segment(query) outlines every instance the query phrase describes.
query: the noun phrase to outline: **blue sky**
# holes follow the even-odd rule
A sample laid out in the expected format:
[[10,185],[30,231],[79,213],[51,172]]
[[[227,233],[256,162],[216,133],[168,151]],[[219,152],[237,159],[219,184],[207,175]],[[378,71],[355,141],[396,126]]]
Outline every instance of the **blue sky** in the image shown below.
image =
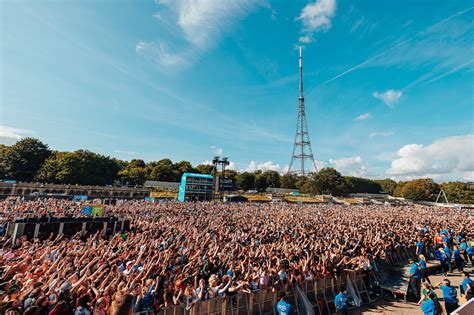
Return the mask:
[[195,164],[210,160],[216,152],[228,156],[237,170],[274,169],[283,172],[289,163],[296,124],[298,88],[298,46],[302,44],[306,109],[312,147],[319,165],[336,167],[345,175],[402,179],[429,176],[439,180],[474,180],[474,1],[344,1],[332,0],[306,1],[208,1],[154,0],[126,1],[1,1],[0,78],[0,142],[10,144],[24,136],[38,137],[56,150],[74,150],[82,148],[124,159],[141,158],[148,161],[170,157],[173,161],[188,160]]

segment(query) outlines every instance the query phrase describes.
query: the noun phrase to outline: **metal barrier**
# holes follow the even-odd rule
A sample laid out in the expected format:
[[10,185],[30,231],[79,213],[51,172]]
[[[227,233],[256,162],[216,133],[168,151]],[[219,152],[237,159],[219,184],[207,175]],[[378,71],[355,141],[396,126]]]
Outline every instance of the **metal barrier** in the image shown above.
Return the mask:
[[[289,284],[284,288],[288,293],[288,302],[295,306],[296,315],[327,315],[335,312],[335,305],[334,300],[340,286],[344,286],[352,300],[352,309],[372,303],[382,296],[380,285],[394,267],[406,264],[410,258],[416,258],[416,253],[414,249],[406,249],[402,248],[394,251],[385,252],[385,259],[379,259],[371,261],[371,271],[348,271],[336,277],[332,276],[303,282],[299,284]],[[141,315],[235,315],[254,314],[261,315],[276,314],[275,306],[278,300],[277,289],[266,288],[255,291],[251,294],[239,294],[232,296],[197,302],[189,310],[180,305],[163,308],[157,313],[149,311],[134,314]],[[427,248],[427,254],[431,258],[434,251],[432,248]]]
[[[305,315],[321,315],[332,314],[335,310],[334,300],[339,286],[344,286],[351,297],[354,308],[374,302],[375,298],[370,293],[366,283],[371,281],[376,278],[371,273],[363,272],[348,272],[336,277],[326,277],[315,280],[302,282],[301,284],[288,284],[285,289],[288,293],[288,302],[295,306],[295,310],[296,314]],[[260,315],[275,314],[275,306],[278,300],[277,290],[267,288],[255,291],[251,294],[242,294],[198,302],[196,303],[188,310],[179,305],[165,308],[160,310],[156,315],[238,315],[253,314]],[[140,315],[155,315],[154,311],[136,313]]]

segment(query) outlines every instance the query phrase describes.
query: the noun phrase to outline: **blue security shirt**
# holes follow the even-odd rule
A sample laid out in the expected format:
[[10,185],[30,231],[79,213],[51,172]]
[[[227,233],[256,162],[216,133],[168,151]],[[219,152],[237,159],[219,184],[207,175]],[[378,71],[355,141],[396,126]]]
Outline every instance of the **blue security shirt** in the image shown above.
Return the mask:
[[449,304],[453,304],[457,303],[457,293],[455,288],[451,286],[448,286],[442,285],[438,288],[440,288],[443,294],[443,298],[446,303]]
[[417,264],[413,263],[410,268],[410,277],[412,277],[418,279],[420,278],[420,272],[418,268]]
[[348,298],[346,294],[344,293],[341,293],[337,294],[334,301],[336,308],[336,310],[347,310],[347,304]]
[[466,251],[468,255],[474,254],[474,247],[470,246],[468,246]]
[[[462,286],[465,293],[474,293],[474,281],[472,279],[468,278],[464,278],[464,280],[462,282]],[[471,288],[469,292],[465,292],[467,291],[467,285],[470,284]]]
[[442,251],[437,250],[436,253],[439,261],[445,261],[447,260],[446,255],[441,252]]
[[435,315],[435,304],[433,300],[428,300],[424,302],[423,302],[421,306],[421,310],[423,311],[424,315]]
[[420,250],[418,251],[423,251],[424,247],[425,246],[423,242],[419,241],[416,243],[416,247]]
[[277,310],[277,314],[280,315],[292,315],[294,314],[292,306],[285,301],[280,300],[277,304],[276,308]]
[[425,260],[421,259],[420,260],[418,264],[420,269],[426,269],[426,264]]
[[462,250],[466,250],[467,248],[467,243],[465,242],[461,242],[460,245],[460,249]]
[[451,251],[448,247],[444,247],[444,250],[446,255],[448,259],[449,261],[452,255]]
[[461,258],[459,249],[455,249],[454,251],[453,249],[453,255],[455,260],[460,260]]

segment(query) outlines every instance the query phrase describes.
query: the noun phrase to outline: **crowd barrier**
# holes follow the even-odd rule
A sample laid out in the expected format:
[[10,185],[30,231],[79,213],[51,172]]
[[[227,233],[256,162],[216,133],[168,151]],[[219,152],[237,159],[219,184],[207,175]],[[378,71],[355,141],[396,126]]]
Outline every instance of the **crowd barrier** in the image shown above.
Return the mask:
[[325,277],[317,280],[305,281],[299,284],[289,284],[285,288],[267,289],[262,289],[255,291],[251,294],[242,294],[198,302],[188,309],[180,305],[173,306],[162,309],[157,313],[150,311],[139,312],[134,314],[141,315],[238,315],[254,314],[259,315],[276,314],[275,306],[278,301],[278,293],[281,289],[285,289],[288,293],[288,302],[294,306],[296,314],[305,315],[323,315],[335,313],[335,305],[334,300],[340,286],[344,286],[351,298],[351,308],[359,307],[376,301],[380,296],[374,287],[375,277],[369,272],[347,272],[337,277]]
[[[371,271],[348,271],[336,277],[332,276],[309,281],[305,281],[299,284],[286,285],[285,289],[288,293],[288,302],[295,307],[296,314],[303,315],[322,315],[333,314],[336,310],[334,301],[340,286],[345,287],[350,298],[351,309],[370,304],[382,297],[382,290],[380,285],[384,280],[394,269],[407,264],[410,258],[416,258],[416,253],[414,249],[401,248],[396,250],[386,252],[385,258],[372,261]],[[263,315],[276,314],[276,304],[278,300],[278,291],[284,288],[276,288],[274,289],[261,289],[250,294],[242,294],[198,302],[188,309],[180,305],[173,306],[162,309],[157,313],[150,311],[135,313],[139,315],[238,315],[250,314]],[[429,248],[426,253],[429,258],[434,258],[434,249]]]

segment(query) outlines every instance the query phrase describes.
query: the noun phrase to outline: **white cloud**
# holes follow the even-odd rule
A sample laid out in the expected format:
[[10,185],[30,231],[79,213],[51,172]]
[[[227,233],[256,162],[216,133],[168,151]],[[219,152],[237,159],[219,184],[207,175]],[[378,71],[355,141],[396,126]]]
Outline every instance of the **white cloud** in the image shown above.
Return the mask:
[[419,144],[409,144],[404,146],[397,151],[397,158],[391,162],[391,167],[385,172],[399,179],[408,179],[416,177],[429,177],[441,180],[446,178],[459,180],[460,179],[468,180],[472,179],[474,172],[474,160],[472,157],[474,150],[474,134],[449,137],[436,139],[433,143],[426,146]]
[[376,98],[383,101],[387,106],[392,107],[397,103],[399,102],[399,100],[403,93],[401,90],[397,90],[391,89],[384,92],[375,92],[371,95]]
[[151,16],[155,18],[158,20],[162,20],[162,18],[161,13],[160,15],[157,11],[156,13]]
[[[300,43],[305,44],[311,43],[313,40],[312,36],[308,35],[304,35],[306,36],[300,36],[298,40]],[[297,45],[296,47],[298,47]]]
[[7,126],[1,125],[0,126],[0,144],[10,145],[27,136],[27,135],[32,133],[32,132],[28,130],[15,128]]
[[378,136],[382,136],[385,137],[394,135],[396,133],[392,132],[371,132],[369,135],[370,139],[371,138]]
[[260,163],[259,163],[255,161],[251,161],[248,166],[243,170],[249,172],[254,172],[258,170],[266,171],[269,170],[278,171],[276,172],[282,173],[288,169],[288,166],[282,167],[279,164],[272,161],[268,161]]
[[212,150],[214,155],[219,156],[221,156],[223,153],[223,149],[221,148],[219,148],[215,146],[211,146]]
[[362,114],[358,116],[355,119],[354,117],[354,121],[359,121],[366,120],[372,118],[372,115],[369,113],[364,113],[366,114]]
[[149,57],[164,67],[177,66],[185,66],[189,65],[192,58],[186,52],[182,53],[175,52],[171,52],[167,45],[163,42],[153,43],[155,42],[147,42],[139,41],[136,45],[136,52],[143,54]]
[[[238,170],[236,163],[232,161],[229,161],[229,165],[225,167],[227,168],[225,169],[232,170]],[[199,164],[206,165],[213,165],[212,162],[213,161],[207,160]],[[220,167],[219,168],[220,170]]]
[[343,158],[337,159],[330,159],[329,162],[334,168],[344,175],[355,176],[363,176],[367,175],[368,169],[367,164],[361,156],[354,156],[352,157]]
[[159,3],[166,6],[173,12],[176,17],[176,22],[183,33],[185,38],[188,42],[201,49],[205,50],[213,46],[217,43],[224,33],[229,31],[234,23],[246,16],[255,8],[265,3],[262,1],[240,0],[217,1],[215,0],[175,0],[171,1],[160,1]]
[[303,28],[302,32],[305,35],[300,37],[299,40],[302,43],[308,43],[312,41],[313,37],[313,33],[320,31],[326,31],[330,29],[332,25],[331,18],[335,15],[336,7],[336,0],[317,0],[316,2],[307,4],[302,10],[300,14],[296,19],[301,20]]

